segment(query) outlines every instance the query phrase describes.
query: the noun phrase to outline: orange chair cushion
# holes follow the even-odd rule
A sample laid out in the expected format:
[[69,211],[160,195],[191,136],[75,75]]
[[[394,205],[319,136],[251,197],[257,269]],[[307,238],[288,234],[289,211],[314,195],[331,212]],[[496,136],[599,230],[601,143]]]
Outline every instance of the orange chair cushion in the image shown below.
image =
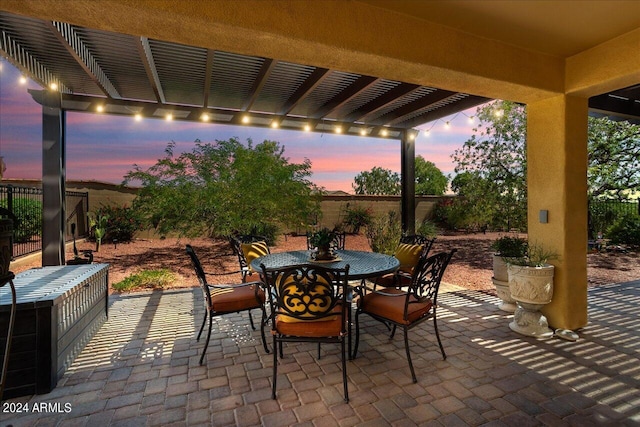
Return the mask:
[[363,296],[360,305],[363,312],[370,313],[379,317],[385,318],[395,323],[403,325],[409,325],[423,316],[431,309],[433,304],[431,300],[426,300],[423,302],[418,302],[414,296],[410,296],[410,303],[408,307],[407,320],[404,315],[406,296],[406,292],[395,288],[385,288],[379,292],[397,295],[393,296],[384,295],[374,292],[369,293]]
[[339,337],[343,329],[342,324],[341,305],[335,307],[334,311],[337,315],[328,317],[328,320],[298,321],[292,322],[290,317],[285,315],[277,315],[275,326],[277,332],[283,335],[303,337]]
[[248,243],[244,243],[241,245],[241,249],[246,260],[250,271],[254,271],[251,266],[251,262],[255,259],[270,254],[269,249],[267,243],[263,241]]
[[216,288],[210,289],[212,304],[211,310],[216,313],[231,313],[255,308],[259,308],[264,304],[265,298],[265,293],[260,287],[257,292],[258,296],[256,300],[256,285],[250,285],[248,286],[234,286],[227,288]]
[[410,244],[400,243],[397,248],[394,255],[400,262],[399,270],[407,272],[410,274],[414,271],[413,270],[418,263],[421,254],[424,248],[420,245],[414,244]]

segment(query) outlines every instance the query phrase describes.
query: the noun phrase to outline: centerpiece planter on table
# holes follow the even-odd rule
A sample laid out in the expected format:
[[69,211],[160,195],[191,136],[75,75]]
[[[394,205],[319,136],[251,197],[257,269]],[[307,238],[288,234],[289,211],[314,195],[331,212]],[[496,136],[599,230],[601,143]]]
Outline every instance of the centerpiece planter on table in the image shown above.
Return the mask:
[[336,259],[336,256],[331,247],[332,243],[336,236],[334,232],[325,227],[315,232],[311,235],[310,242],[317,249],[312,254],[312,259],[316,261],[332,261]]
[[506,258],[508,274],[509,289],[512,297],[517,303],[513,321],[509,325],[510,329],[523,335],[539,338],[549,338],[553,336],[553,332],[549,327],[546,317],[540,312],[541,308],[552,301],[553,293],[554,266],[546,262],[550,259],[555,258],[554,254],[545,251],[538,245],[527,245],[526,256],[513,258]]
[[516,302],[512,297],[510,292],[507,265],[504,258],[521,258],[525,256],[527,245],[527,240],[516,236],[502,236],[492,243],[491,248],[495,251],[493,255],[493,275],[492,280],[495,287],[497,296],[502,300],[498,307],[503,311],[513,313],[516,309]]

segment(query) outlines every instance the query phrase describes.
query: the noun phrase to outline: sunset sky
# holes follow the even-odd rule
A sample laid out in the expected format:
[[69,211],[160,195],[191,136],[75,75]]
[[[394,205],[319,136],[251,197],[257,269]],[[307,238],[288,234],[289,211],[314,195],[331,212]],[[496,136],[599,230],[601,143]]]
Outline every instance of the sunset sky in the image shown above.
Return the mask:
[[[128,117],[68,112],[67,117],[67,150],[66,171],[68,180],[94,180],[119,184],[135,163],[146,169],[164,155],[164,150],[169,142],[176,141],[175,153],[190,151],[196,138],[208,142],[236,137],[244,143],[250,137],[256,144],[266,139],[278,141],[285,147],[285,156],[297,163],[308,157],[312,163],[312,181],[328,190],[341,190],[352,193],[353,179],[358,173],[379,166],[400,173],[400,141],[395,140],[259,128],[190,122],[147,119],[137,122]],[[41,89],[35,82],[20,83],[20,72],[5,60],[0,60],[0,153],[6,164],[5,178],[42,179],[42,109],[27,92],[28,88]],[[424,125],[416,141],[416,153],[433,162],[444,174],[452,174],[454,167],[450,155],[466,141],[473,133],[468,117],[475,113],[475,107],[457,115]],[[445,121],[450,121],[451,126],[447,129]]]

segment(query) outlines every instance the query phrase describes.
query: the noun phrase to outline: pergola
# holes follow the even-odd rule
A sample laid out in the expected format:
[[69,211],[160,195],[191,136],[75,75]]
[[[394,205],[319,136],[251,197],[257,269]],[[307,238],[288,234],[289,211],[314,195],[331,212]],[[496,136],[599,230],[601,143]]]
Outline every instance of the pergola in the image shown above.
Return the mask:
[[[405,229],[413,225],[413,127],[492,99],[507,99],[528,105],[528,225],[530,237],[557,252],[554,300],[544,311],[553,327],[576,329],[586,324],[586,256],[587,214],[586,179],[586,121],[590,106],[597,113],[614,111],[617,116],[638,118],[640,71],[640,3],[625,1],[492,2],[383,0],[319,1],[262,0],[183,2],[148,0],[73,0],[4,0],[0,6],[1,49],[10,60],[42,85],[58,82],[57,92],[46,90],[35,96],[43,105],[43,143],[44,159],[43,180],[53,194],[63,187],[64,168],[55,163],[64,156],[64,111],[85,111],[100,108],[111,114],[142,114],[159,118],[171,113],[175,119],[200,120],[234,124],[249,120],[249,124],[324,132],[335,131],[401,139],[403,187],[402,217]],[[54,247],[60,240],[59,220],[47,217],[51,234],[43,237]],[[60,210],[59,198],[44,205]],[[548,221],[539,221],[540,210],[548,212]],[[44,248],[56,254],[60,248]]]

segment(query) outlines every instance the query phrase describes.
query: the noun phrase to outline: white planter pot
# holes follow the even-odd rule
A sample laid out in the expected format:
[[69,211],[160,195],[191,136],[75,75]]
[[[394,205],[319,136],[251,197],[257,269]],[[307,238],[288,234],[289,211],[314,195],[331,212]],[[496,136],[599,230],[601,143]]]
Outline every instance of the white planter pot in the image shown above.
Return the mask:
[[513,313],[516,309],[516,301],[511,296],[509,287],[507,265],[500,256],[493,254],[493,276],[492,280],[496,290],[497,296],[503,301],[498,305],[499,309],[506,312]]
[[554,266],[548,264],[542,267],[528,267],[512,265],[508,265],[508,282],[511,295],[518,304],[514,314],[514,319],[509,325],[512,330],[523,335],[541,338],[548,338],[553,336],[553,332],[548,326],[547,318],[539,311],[543,306],[551,302],[553,294],[553,286]]

